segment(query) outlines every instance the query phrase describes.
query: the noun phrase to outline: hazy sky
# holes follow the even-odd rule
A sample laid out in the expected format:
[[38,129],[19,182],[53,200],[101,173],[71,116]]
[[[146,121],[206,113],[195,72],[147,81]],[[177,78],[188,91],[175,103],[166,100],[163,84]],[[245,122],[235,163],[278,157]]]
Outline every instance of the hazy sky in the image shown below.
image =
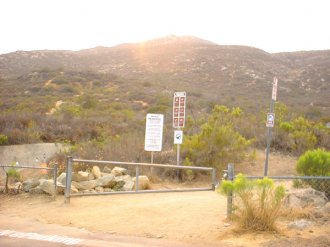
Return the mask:
[[57,49],[76,50],[98,46],[112,46],[122,43],[133,43],[169,35],[191,35],[221,44],[253,46],[269,52],[330,49],[330,0],[187,0],[27,0],[0,0],[0,54],[21,50]]

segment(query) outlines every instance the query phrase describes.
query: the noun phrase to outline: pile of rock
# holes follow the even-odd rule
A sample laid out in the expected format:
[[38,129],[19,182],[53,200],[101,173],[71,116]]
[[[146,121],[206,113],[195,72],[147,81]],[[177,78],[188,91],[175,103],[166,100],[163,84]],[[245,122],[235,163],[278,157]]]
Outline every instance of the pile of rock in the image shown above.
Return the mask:
[[[94,166],[91,172],[84,171],[72,172],[71,193],[90,193],[105,192],[126,191],[130,191],[135,190],[135,177],[133,178],[128,174],[128,170],[124,168],[119,167],[115,167],[111,169],[105,166],[102,172],[98,166]],[[22,190],[26,192],[39,194],[44,193],[51,195],[53,195],[55,191],[54,183],[53,179],[38,179],[30,179],[23,182],[22,186]],[[62,173],[57,179],[57,194],[64,194],[64,190],[66,183],[66,173]],[[147,176],[139,176],[139,190],[149,189],[150,185],[149,180]]]

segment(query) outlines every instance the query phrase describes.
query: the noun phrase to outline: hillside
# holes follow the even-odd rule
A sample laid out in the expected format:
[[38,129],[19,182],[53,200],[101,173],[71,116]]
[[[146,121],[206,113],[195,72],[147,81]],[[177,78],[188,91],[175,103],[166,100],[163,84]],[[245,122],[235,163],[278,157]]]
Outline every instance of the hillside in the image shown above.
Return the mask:
[[[16,102],[8,103],[7,99],[14,97],[25,97],[40,95],[55,95],[59,98],[62,96],[82,94],[86,88],[90,89],[89,93],[111,102],[115,100],[133,102],[142,101],[152,105],[162,95],[171,98],[174,91],[186,90],[191,103],[196,110],[202,110],[215,103],[220,103],[232,106],[240,106],[251,111],[257,111],[268,108],[271,89],[272,78],[276,75],[279,79],[278,100],[313,118],[325,117],[330,115],[330,51],[314,51],[270,54],[259,49],[241,46],[224,46],[194,37],[182,37],[171,36],[136,44],[124,44],[113,47],[99,47],[75,52],[71,51],[33,51],[29,52],[21,51],[0,55],[0,81],[2,101],[0,106],[2,110],[12,106]],[[111,97],[104,92],[104,88],[114,91],[119,95]]]

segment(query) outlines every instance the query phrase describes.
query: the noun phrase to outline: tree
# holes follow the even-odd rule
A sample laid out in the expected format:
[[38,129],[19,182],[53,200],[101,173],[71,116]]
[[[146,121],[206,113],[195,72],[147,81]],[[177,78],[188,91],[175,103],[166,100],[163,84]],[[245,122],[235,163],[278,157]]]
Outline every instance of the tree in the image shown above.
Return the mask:
[[238,132],[234,128],[234,121],[241,116],[242,112],[240,108],[236,108],[230,109],[225,106],[216,105],[213,110],[207,122],[202,125],[199,133],[186,137],[182,146],[183,152],[183,158],[198,166],[209,166],[221,168],[225,166],[226,163],[231,162],[236,162],[241,161],[244,157],[246,152],[252,141],[246,139]]

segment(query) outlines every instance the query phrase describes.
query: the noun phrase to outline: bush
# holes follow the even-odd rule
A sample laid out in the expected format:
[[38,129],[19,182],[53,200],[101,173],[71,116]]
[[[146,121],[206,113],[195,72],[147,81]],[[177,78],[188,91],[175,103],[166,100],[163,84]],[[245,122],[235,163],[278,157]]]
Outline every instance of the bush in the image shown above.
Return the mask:
[[0,134],[0,145],[6,145],[8,142],[8,137],[6,135]]
[[225,164],[232,162],[239,162],[244,159],[249,148],[252,143],[252,140],[248,140],[237,131],[236,132],[234,122],[242,112],[239,108],[234,108],[231,110],[224,106],[218,106],[216,105],[207,122],[202,125],[199,133],[190,136],[186,134],[182,147],[183,157],[184,159],[188,158],[193,165],[201,166],[202,165],[215,167],[221,170]]
[[223,194],[233,193],[235,197],[233,216],[233,220],[237,220],[242,228],[249,230],[271,231],[276,230],[275,223],[276,219],[279,217],[279,213],[281,208],[283,199],[285,195],[285,189],[283,185],[275,186],[273,180],[266,177],[256,180],[249,180],[243,174],[239,174],[234,181],[224,181],[218,191]]
[[[310,150],[306,152],[298,159],[296,167],[298,174],[306,176],[330,176],[330,152],[320,149]],[[330,199],[330,180],[316,180],[307,180],[306,183],[310,184],[313,188],[319,191],[325,192],[326,196]]]

